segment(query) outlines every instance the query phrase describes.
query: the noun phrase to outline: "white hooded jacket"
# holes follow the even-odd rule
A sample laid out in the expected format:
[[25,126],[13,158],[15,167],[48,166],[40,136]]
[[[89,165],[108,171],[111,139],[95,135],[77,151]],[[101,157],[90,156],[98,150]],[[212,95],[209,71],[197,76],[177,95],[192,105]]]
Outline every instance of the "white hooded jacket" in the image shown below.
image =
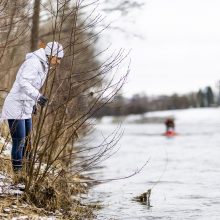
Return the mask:
[[16,79],[10,91],[5,100],[2,111],[2,119],[27,119],[31,118],[33,107],[36,103],[41,94],[39,91],[43,85],[45,81],[48,71],[48,66],[47,59],[44,48],[40,48],[42,49],[37,50],[32,53],[27,53],[25,62],[21,66],[17,73]]

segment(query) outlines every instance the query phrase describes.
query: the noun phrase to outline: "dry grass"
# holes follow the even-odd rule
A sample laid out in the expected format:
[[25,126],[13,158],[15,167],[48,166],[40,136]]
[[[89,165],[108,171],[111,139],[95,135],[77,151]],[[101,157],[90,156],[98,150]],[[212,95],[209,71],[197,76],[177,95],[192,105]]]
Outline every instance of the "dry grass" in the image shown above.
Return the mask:
[[0,155],[0,162],[1,166],[0,167],[0,171],[4,172],[8,174],[8,176],[12,177],[13,176],[13,172],[11,162],[11,158],[8,156],[4,156]]
[[42,208],[47,211],[51,212],[55,212],[58,210],[63,214],[62,218],[67,219],[94,219],[94,209],[96,209],[100,206],[96,205],[87,205],[81,203],[80,195],[88,192],[88,187],[84,184],[76,181],[72,181],[72,177],[68,174],[64,174],[57,179],[55,183],[53,181],[54,176],[49,177],[44,180],[44,182],[39,185],[35,185],[35,188],[31,189],[31,191],[23,198],[30,203],[33,202],[38,208]]
[[[82,176],[72,176],[68,173],[64,173],[53,183],[54,175],[50,174],[41,184],[34,186],[28,194],[24,193],[22,196],[10,195],[0,195],[1,202],[0,205],[0,219],[10,219],[13,217],[24,216],[28,216],[28,219],[38,219],[39,216],[45,217],[46,216],[54,216],[58,219],[94,219],[94,209],[98,209],[100,207],[98,204],[92,205],[82,204],[81,202],[80,195],[88,192],[88,185],[84,183],[81,183]],[[6,173],[9,178],[13,178],[13,172],[10,158],[5,156],[1,155],[0,160],[1,165],[0,167],[0,171]],[[85,179],[82,180],[85,182]]]
[[[0,219],[11,219],[14,217],[28,216],[28,219],[39,219],[39,217],[46,217],[53,214],[45,211],[46,210],[40,209],[32,205],[26,203],[21,199],[14,196],[8,196],[6,197],[1,197],[0,212]],[[57,219],[63,219],[62,216],[62,214],[57,212],[55,215],[56,215]]]
[[9,128],[6,122],[5,121],[1,123],[0,124],[0,136],[6,139],[8,136],[9,138]]

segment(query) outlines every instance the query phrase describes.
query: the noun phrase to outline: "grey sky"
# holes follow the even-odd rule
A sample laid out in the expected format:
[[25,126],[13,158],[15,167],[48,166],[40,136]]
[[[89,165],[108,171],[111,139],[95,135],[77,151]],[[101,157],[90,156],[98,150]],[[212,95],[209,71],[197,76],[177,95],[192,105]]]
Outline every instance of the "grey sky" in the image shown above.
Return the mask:
[[214,0],[146,0],[146,6],[140,10],[135,10],[125,17],[121,17],[119,11],[107,16],[107,21],[114,21],[113,25],[126,29],[126,34],[116,30],[110,30],[104,35],[109,37],[104,40],[111,42],[114,50],[122,47],[128,50],[132,49],[130,56],[132,62],[130,75],[127,84],[123,90],[126,95],[143,92],[149,95],[164,94],[169,94],[174,92],[183,93],[197,90],[208,85],[215,86],[220,77],[220,1]]

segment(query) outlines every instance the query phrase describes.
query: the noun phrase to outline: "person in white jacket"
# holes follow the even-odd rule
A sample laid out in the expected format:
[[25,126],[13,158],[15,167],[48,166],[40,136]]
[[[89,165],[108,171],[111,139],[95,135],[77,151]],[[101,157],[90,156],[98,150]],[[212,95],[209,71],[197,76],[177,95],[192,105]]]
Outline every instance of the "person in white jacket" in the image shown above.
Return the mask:
[[32,119],[33,108],[38,104],[43,108],[48,100],[48,99],[39,92],[45,81],[49,70],[49,66],[55,66],[59,64],[61,59],[64,55],[63,49],[62,45],[57,42],[49,42],[46,47],[27,54],[24,62],[19,69],[14,83],[11,89],[4,102],[2,112],[2,118],[8,120],[9,127],[12,140],[12,151],[11,153],[13,170],[17,172],[21,171],[22,167],[22,161],[28,142],[28,138],[31,132],[32,128]]

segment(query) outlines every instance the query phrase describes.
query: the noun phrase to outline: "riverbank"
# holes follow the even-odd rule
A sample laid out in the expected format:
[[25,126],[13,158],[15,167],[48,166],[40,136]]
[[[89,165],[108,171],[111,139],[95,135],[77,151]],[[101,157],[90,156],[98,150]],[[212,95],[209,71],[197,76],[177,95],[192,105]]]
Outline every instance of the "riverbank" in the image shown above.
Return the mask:
[[[66,192],[66,195],[62,194],[56,190],[56,186],[48,179],[48,183],[42,183],[44,189],[39,192],[36,198],[41,199],[34,203],[29,194],[26,194],[24,184],[14,184],[14,174],[12,170],[10,157],[11,147],[11,143],[5,141],[5,138],[1,137],[0,140],[0,196],[1,201],[0,208],[0,219],[11,219],[15,220],[24,219],[42,220],[77,219],[95,219],[94,210],[95,210],[101,207],[95,203],[91,203],[85,202],[84,198],[86,198],[88,191],[92,185],[90,178],[80,175],[76,175],[66,174],[59,183],[64,189],[63,192]],[[70,187],[69,181],[71,181],[71,185]]]

